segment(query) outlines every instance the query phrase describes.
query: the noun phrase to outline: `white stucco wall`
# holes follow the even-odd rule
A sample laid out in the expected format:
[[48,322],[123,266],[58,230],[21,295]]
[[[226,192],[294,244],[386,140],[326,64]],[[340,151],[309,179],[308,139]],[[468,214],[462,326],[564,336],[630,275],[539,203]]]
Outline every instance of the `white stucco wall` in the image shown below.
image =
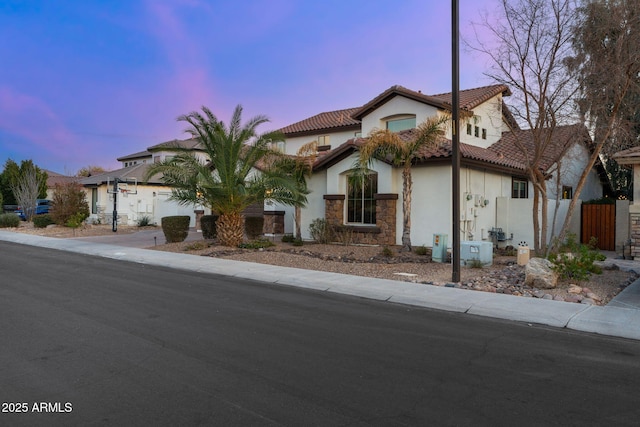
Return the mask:
[[354,138],[356,131],[352,131],[334,132],[332,133],[325,131],[312,135],[288,138],[285,141],[285,153],[288,154],[295,155],[302,146],[306,144],[317,140],[318,137],[329,135],[329,144],[333,150],[348,140]]
[[367,136],[373,129],[385,129],[386,125],[386,118],[397,115],[408,114],[412,114],[416,115],[416,124],[422,123],[425,119],[436,115],[438,110],[435,107],[400,96],[396,96],[383,105],[362,118],[362,135]]
[[[560,165],[560,192],[563,185],[572,187],[575,193],[580,176],[588,163],[589,155],[588,149],[581,144],[575,144],[570,148],[562,159]],[[602,185],[596,171],[591,170],[579,197],[582,200],[589,200],[601,198],[603,195]],[[557,190],[556,177],[557,172],[555,172],[554,177],[547,183],[549,199],[556,199]],[[557,171],[557,163],[554,167]]]
[[[502,95],[498,95],[476,107],[473,111],[474,117],[461,120],[460,131],[460,141],[464,143],[485,148],[495,143],[501,138],[503,130],[502,105]],[[479,137],[475,137],[473,129],[471,135],[467,135],[467,124],[469,123],[473,126],[478,126],[480,129]],[[487,129],[487,138],[482,140],[482,128]],[[451,132],[447,132],[447,138],[451,138]]]
[[[497,199],[496,208],[496,227],[500,227],[509,237],[513,232],[513,240],[510,242],[504,242],[501,246],[510,244],[515,246],[524,241],[528,246],[532,248],[534,244],[533,221],[533,199],[512,199],[508,197],[501,197]],[[555,222],[555,234],[559,233],[567,213],[570,200],[559,200],[560,205]],[[556,202],[553,200],[549,200],[547,212],[548,223],[547,238],[547,243],[551,242],[554,235],[552,235],[553,218]],[[571,220],[570,231],[574,233],[578,236],[580,235],[580,201],[576,206]]]
[[[187,215],[191,217],[190,228],[195,226],[194,206],[182,206],[175,202],[167,200],[171,193],[171,188],[164,186],[153,186],[137,185],[137,194],[126,194],[118,193],[117,198],[117,208],[119,224],[128,225],[136,225],[142,217],[148,216],[152,223],[160,225],[162,216],[181,215]],[[98,198],[97,202],[98,214],[90,214],[89,221],[94,221],[98,219],[104,223],[110,223],[113,211],[113,195],[107,193],[107,185],[100,185],[98,189]],[[87,200],[91,208],[92,194],[91,188],[85,188]]]

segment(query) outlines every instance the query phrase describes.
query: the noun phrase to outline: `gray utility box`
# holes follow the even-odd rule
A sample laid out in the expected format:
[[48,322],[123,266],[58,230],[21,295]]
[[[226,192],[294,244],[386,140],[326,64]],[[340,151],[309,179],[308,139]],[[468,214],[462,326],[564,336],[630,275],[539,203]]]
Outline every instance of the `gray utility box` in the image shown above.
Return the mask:
[[465,266],[471,266],[479,261],[483,266],[492,265],[493,253],[493,242],[477,241],[465,241],[461,243],[460,254],[461,264]]
[[432,259],[433,262],[446,262],[447,252],[447,240],[448,234],[433,234]]

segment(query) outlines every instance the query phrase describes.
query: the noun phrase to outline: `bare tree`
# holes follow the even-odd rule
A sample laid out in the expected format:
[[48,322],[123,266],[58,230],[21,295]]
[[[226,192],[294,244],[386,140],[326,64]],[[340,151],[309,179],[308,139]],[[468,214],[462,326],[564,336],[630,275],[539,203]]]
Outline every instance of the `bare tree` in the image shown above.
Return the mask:
[[41,180],[35,168],[30,168],[23,173],[16,181],[12,188],[12,190],[18,205],[22,207],[26,220],[30,221],[36,210],[37,200],[40,190]]
[[466,43],[470,48],[488,57],[492,64],[487,76],[510,87],[513,93],[510,103],[511,112],[520,126],[529,130],[530,134],[521,132],[517,135],[527,135],[527,142],[515,137],[514,144],[525,159],[526,173],[533,186],[533,212],[534,248],[537,253],[544,253],[547,245],[547,181],[551,174],[542,167],[544,157],[553,147],[556,126],[568,124],[576,121],[576,116],[573,112],[572,101],[577,90],[576,79],[567,70],[565,61],[573,56],[572,33],[576,18],[576,8],[573,0],[501,0],[497,19],[491,21],[488,15],[484,15],[480,23],[475,23],[475,44]]
[[632,120],[637,118],[640,88],[640,3],[636,0],[615,0],[599,1],[585,0],[583,7],[579,10],[581,19],[574,28],[574,44],[576,53],[568,68],[577,71],[580,84],[579,100],[580,112],[588,124],[593,136],[593,145],[590,159],[579,180],[558,240],[562,241],[565,237],[580,194],[587,180],[589,172],[602,154],[616,149],[625,148],[622,142],[626,141],[627,146],[638,144],[637,137],[629,139],[629,130],[639,125]]

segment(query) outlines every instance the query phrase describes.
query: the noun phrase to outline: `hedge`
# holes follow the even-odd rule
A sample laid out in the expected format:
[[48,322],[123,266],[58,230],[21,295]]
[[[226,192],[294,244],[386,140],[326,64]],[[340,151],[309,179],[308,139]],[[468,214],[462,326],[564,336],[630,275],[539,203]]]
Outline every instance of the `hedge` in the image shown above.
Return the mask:
[[204,239],[215,239],[217,236],[216,226],[216,222],[219,216],[217,215],[205,215],[201,217],[201,227]]
[[187,237],[189,229],[190,217],[185,215],[186,216],[169,216],[161,218],[161,226],[167,243],[183,242]]

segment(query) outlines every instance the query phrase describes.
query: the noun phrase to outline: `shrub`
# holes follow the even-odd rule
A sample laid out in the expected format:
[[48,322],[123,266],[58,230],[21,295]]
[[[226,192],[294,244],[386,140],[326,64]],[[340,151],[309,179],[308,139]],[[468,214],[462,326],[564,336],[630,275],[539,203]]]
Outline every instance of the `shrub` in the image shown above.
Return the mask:
[[216,222],[219,216],[217,215],[203,215],[200,222],[204,240],[205,239],[214,239],[217,237],[216,226]]
[[389,258],[394,256],[394,254],[393,250],[386,246],[384,246],[381,252],[382,256]]
[[38,215],[34,217],[33,218],[33,223],[35,228],[43,228],[47,227],[47,226],[55,223],[49,214],[41,214],[43,215]]
[[295,246],[303,246],[303,240],[301,239],[295,239],[292,241],[292,245]]
[[249,239],[255,239],[259,236],[262,235],[264,223],[264,217],[245,217],[245,233]]
[[471,268],[479,269],[483,268],[483,264],[481,260],[479,259],[475,259],[475,258],[470,260],[468,266]]
[[275,245],[274,243],[267,239],[258,239],[253,241],[245,243],[241,243],[238,247],[240,248],[249,249],[261,249],[273,246]]
[[18,227],[20,223],[20,219],[17,214],[11,213],[8,213],[4,214],[0,214],[0,228]]
[[70,217],[67,221],[65,225],[68,227],[75,229],[81,226],[85,218],[86,218],[82,212],[78,212]]
[[558,272],[561,278],[565,279],[586,280],[591,273],[601,274],[602,269],[593,263],[596,261],[601,261],[607,258],[596,250],[597,239],[592,238],[588,245],[578,243],[575,233],[569,233],[566,242],[560,246],[559,252],[550,254],[547,258],[554,264],[553,269]]
[[282,236],[281,241],[284,243],[292,243],[296,240],[294,236],[291,234],[286,234]]
[[152,225],[151,223],[151,219],[150,217],[145,215],[145,216],[140,217],[137,222],[137,226],[139,227],[143,227]]
[[331,242],[333,237],[331,228],[325,218],[318,218],[313,220],[309,227],[309,231],[312,239],[321,244],[325,244]]
[[344,225],[340,225],[335,227],[335,236],[339,242],[346,246],[353,242],[353,233],[354,235],[353,229],[348,226]]
[[161,226],[167,243],[181,242],[185,240],[188,234],[189,229],[190,217],[186,215],[181,216],[169,216],[161,218]]
[[56,184],[53,194],[51,203],[50,214],[53,221],[60,225],[66,225],[71,218],[77,216],[75,220],[81,216],[80,223],[90,215],[89,207],[86,199],[86,195],[81,185],[77,181],[63,184]]
[[427,254],[427,249],[423,244],[422,246],[416,247],[414,249],[415,254],[417,255],[426,256]]

